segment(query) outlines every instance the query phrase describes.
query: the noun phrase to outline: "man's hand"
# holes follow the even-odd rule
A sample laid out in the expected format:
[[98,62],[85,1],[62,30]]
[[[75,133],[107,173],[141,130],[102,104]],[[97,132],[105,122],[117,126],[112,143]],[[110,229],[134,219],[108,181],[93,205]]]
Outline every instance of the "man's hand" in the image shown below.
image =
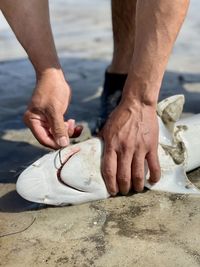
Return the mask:
[[102,173],[108,190],[112,195],[116,195],[119,191],[123,194],[127,194],[131,188],[138,192],[142,191],[144,187],[144,163],[146,158],[150,173],[150,182],[157,182],[160,177],[160,167],[157,153],[158,143],[158,125],[155,107],[145,105],[140,103],[132,104],[122,102],[111,114],[100,134],[104,141],[104,153],[102,165]]
[[24,120],[25,124],[29,127],[36,138],[42,145],[55,149],[69,145],[69,137],[73,136],[74,137],[79,136],[82,130],[81,126],[75,126],[75,120],[69,120],[64,123],[64,115],[69,104],[70,98],[70,89],[68,85],[65,80],[64,76],[61,70],[49,70],[41,75],[38,79],[36,88],[34,91],[32,98],[24,115]]
[[[179,1],[151,0],[153,1],[137,1],[135,27],[135,31],[134,50],[132,54],[131,62],[128,68],[128,74],[122,95],[122,99],[119,105],[112,113],[102,130],[101,135],[104,140],[105,145],[102,166],[102,173],[109,192],[114,195],[119,191],[123,194],[127,194],[131,188],[137,191],[142,191],[144,186],[144,161],[147,160],[150,173],[150,182],[155,182],[159,180],[160,176],[160,168],[157,154],[158,140],[158,126],[156,114],[156,105],[165,69],[174,43],[187,12],[189,0]],[[122,57],[127,53],[122,50]],[[110,69],[114,71],[115,67]],[[118,56],[120,62],[121,58]],[[121,37],[117,39],[121,40]]]

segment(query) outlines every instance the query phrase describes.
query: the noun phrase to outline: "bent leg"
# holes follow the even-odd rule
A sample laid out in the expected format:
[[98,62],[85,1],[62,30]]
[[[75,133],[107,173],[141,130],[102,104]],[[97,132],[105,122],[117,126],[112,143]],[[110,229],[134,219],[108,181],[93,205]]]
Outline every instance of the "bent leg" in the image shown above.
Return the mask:
[[137,0],[131,0],[133,1],[125,0],[124,1],[118,0],[112,0],[112,15],[113,37],[113,58],[111,64],[108,69],[109,72],[116,73],[122,73],[127,74],[129,69],[134,49],[135,31],[135,24],[136,6]]
[[112,14],[113,36],[113,57],[110,66],[106,69],[103,91],[101,99],[101,111],[96,127],[96,132],[102,129],[109,115],[120,102],[121,98],[122,91],[126,80],[134,49],[135,29],[135,20],[136,4],[137,0],[131,0],[133,1],[125,0],[124,1],[118,0],[112,0]]

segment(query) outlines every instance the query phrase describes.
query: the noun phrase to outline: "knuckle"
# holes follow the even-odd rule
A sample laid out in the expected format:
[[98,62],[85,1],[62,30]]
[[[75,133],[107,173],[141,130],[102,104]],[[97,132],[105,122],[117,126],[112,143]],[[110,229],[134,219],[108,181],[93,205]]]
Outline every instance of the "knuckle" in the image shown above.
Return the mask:
[[121,141],[120,146],[120,150],[123,152],[127,152],[125,151],[130,150],[131,147],[127,141]]
[[138,174],[139,175],[134,175],[134,178],[137,183],[139,183],[143,182],[144,178],[143,176]]
[[125,185],[128,185],[130,180],[130,178],[126,176],[119,176],[118,180],[120,184],[121,183]]
[[65,132],[65,128],[59,125],[54,125],[53,130],[56,135],[61,135]]
[[112,153],[114,149],[113,145],[109,143],[110,144],[106,144],[105,151],[105,152],[107,155]]
[[54,119],[57,113],[57,112],[56,108],[52,105],[48,105],[48,106],[44,108],[44,114],[50,118]]
[[138,143],[136,146],[136,150],[139,152],[137,153],[142,153],[143,154],[148,150],[147,145],[143,142]]
[[56,131],[54,130],[52,131],[53,135],[53,136],[56,140],[57,142],[58,139],[66,136],[66,133],[65,132],[60,130],[61,131],[57,130]]
[[114,179],[114,177],[112,169],[109,167],[104,167],[102,173],[103,171],[103,176],[107,179]]

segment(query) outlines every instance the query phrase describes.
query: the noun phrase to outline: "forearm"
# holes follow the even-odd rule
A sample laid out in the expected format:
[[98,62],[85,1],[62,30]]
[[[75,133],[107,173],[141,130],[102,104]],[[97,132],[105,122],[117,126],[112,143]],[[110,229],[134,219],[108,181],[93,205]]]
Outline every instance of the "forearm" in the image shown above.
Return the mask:
[[146,0],[138,0],[136,15],[136,32],[134,53],[129,71],[128,78],[124,89],[123,96],[124,100],[128,99],[133,101],[133,103],[139,101],[142,103],[149,105],[156,105],[161,84],[164,72],[174,43],[178,33],[186,15],[189,3],[189,0],[175,0],[171,1],[161,0],[154,0],[150,1]]
[[0,3],[0,8],[11,27],[15,34],[17,38],[22,45],[26,51],[35,69],[37,74],[41,73],[51,68],[60,68],[51,30],[49,14],[48,0],[2,0]]

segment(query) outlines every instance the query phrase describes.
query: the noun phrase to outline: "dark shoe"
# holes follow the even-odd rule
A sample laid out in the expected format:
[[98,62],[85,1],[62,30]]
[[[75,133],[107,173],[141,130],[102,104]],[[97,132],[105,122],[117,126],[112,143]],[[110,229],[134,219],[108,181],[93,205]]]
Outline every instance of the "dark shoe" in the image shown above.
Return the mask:
[[98,133],[103,127],[107,119],[110,114],[120,102],[123,89],[126,81],[127,75],[128,74],[118,74],[105,72],[105,77],[102,95],[101,98],[101,106],[100,115],[98,119],[97,120],[96,126],[95,133]]

